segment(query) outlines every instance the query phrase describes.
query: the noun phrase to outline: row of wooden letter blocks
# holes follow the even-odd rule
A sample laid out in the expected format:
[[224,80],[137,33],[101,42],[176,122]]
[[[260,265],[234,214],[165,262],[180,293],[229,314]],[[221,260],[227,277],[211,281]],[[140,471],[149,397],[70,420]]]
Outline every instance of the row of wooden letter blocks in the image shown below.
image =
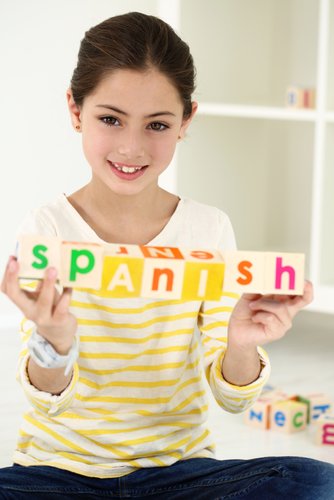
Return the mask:
[[112,297],[144,297],[192,300],[220,300],[222,292],[302,295],[304,286],[304,254],[276,252],[256,252],[234,251],[220,252],[215,249],[198,249],[109,244],[105,245],[94,243],[62,241],[58,238],[38,235],[24,235],[19,239],[18,258],[20,266],[19,278],[34,279],[43,279],[46,267],[53,266],[58,270],[59,283],[63,286],[103,290],[106,295]]
[[247,425],[262,429],[269,429],[287,433],[292,433],[305,430],[310,423],[313,426],[315,431],[315,440],[317,444],[334,445],[334,422],[333,403],[330,397],[326,394],[288,395],[281,390],[273,389],[268,391],[264,391],[254,405],[245,412],[244,421]]

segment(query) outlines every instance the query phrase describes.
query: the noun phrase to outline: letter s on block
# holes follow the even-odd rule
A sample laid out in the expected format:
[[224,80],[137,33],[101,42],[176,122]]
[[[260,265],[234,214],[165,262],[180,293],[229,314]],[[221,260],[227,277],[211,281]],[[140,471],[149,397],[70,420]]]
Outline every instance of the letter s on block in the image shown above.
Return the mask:
[[251,283],[253,278],[252,273],[247,268],[251,268],[253,264],[249,261],[241,261],[238,265],[238,270],[241,274],[245,276],[244,278],[238,277],[237,282],[241,285],[247,285]]
[[48,261],[47,257],[42,253],[48,251],[48,247],[44,245],[40,244],[39,245],[35,245],[32,250],[33,256],[40,260],[40,262],[36,262],[36,261],[32,262],[32,267],[36,269],[45,269],[48,265]]

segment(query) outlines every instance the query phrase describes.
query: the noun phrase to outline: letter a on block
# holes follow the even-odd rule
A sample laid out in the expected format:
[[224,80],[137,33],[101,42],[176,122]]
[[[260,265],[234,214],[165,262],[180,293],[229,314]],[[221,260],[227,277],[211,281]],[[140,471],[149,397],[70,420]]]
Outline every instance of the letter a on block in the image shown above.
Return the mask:
[[60,265],[60,240],[56,237],[51,237],[40,235],[22,235],[19,239],[18,251],[19,273],[20,278],[42,279],[44,277],[45,271],[48,267],[55,267],[59,275]]
[[144,262],[144,258],[126,257],[121,255],[117,256],[106,255],[104,259],[102,285],[103,295],[105,296],[117,298],[136,297],[140,296],[141,284]]
[[63,264],[61,273],[61,283],[63,286],[67,286],[79,288],[85,288],[100,289],[101,286],[102,274],[103,246],[96,243],[79,243],[63,242],[61,246],[61,256]]

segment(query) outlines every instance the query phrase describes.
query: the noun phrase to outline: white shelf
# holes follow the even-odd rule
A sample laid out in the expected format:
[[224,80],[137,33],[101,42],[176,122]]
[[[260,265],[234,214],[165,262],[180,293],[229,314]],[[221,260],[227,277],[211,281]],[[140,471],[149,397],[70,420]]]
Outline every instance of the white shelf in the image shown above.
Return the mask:
[[[329,286],[319,285],[315,286],[314,293],[314,298],[313,302],[309,305],[307,309],[311,311],[320,312],[322,313],[333,314],[334,294],[334,286]],[[333,334],[334,332],[334,323],[333,325]]]
[[206,103],[199,103],[198,112],[199,115],[230,117],[253,118],[277,120],[297,121],[314,122],[317,117],[317,112],[314,110],[300,109],[300,110],[284,108],[274,107],[257,106],[232,104]]
[[[212,0],[209,10],[202,0],[173,0],[176,27],[182,38],[189,44],[197,70],[197,88],[193,97],[199,104],[197,115],[187,134],[187,139],[178,150],[177,191],[184,195],[218,206],[229,214],[235,228],[239,248],[259,250],[274,247],[278,250],[305,252],[307,267],[306,276],[314,283],[315,299],[309,310],[334,314],[334,268],[333,259],[334,237],[331,230],[334,217],[334,189],[332,169],[334,158],[333,133],[334,115],[334,0],[251,0]],[[286,90],[292,84],[316,89],[316,109],[293,109],[284,107]]]
[[334,123],[334,111],[332,112],[327,112],[325,115],[325,120],[329,123]]

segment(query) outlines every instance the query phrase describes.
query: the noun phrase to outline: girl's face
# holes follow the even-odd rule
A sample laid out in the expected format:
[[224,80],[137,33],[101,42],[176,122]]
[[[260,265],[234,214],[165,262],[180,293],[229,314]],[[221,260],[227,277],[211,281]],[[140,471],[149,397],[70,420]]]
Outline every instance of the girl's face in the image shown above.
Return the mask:
[[167,168],[173,157],[177,141],[182,138],[197,108],[197,104],[193,102],[193,113],[189,119],[183,121],[183,105],[177,90],[164,75],[153,69],[146,72],[125,69],[116,71],[104,78],[91,94],[86,97],[82,107],[76,107],[70,89],[68,93],[68,100],[73,126],[81,126],[84,154],[92,169],[93,179],[97,179],[115,193],[129,195],[141,192],[150,186],[157,186],[159,175]]

